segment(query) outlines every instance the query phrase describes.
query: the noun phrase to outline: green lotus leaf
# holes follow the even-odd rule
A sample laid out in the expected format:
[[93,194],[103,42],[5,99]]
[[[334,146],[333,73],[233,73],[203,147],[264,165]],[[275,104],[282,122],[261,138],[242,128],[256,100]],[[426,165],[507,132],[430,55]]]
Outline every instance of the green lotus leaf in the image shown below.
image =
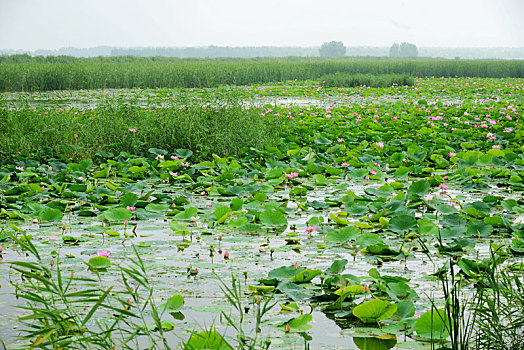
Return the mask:
[[430,185],[429,181],[425,180],[422,180],[412,183],[408,189],[408,193],[410,194],[414,194],[419,196],[423,196],[429,191]]
[[287,220],[284,214],[279,211],[275,210],[266,210],[260,214],[260,221],[263,225],[268,226],[283,226],[288,224]]
[[372,299],[357,306],[353,309],[353,315],[360,319],[363,323],[375,323],[389,318],[394,315],[397,310],[397,305],[384,300],[378,299]]
[[88,261],[88,265],[92,268],[98,270],[103,270],[108,268],[112,265],[110,261],[107,257],[103,256],[93,256],[95,257],[91,257]]
[[355,239],[358,236],[359,232],[358,228],[353,226],[347,226],[339,230],[335,230],[331,231],[326,234],[325,240],[327,243],[340,244],[346,243],[347,241]]
[[321,270],[313,270],[307,269],[297,273],[291,278],[291,282],[300,283],[305,283],[309,282],[315,277],[320,274],[321,274]]
[[125,220],[129,220],[131,219],[133,215],[131,211],[125,208],[113,208],[105,211],[102,214],[105,219],[112,222],[124,222]]
[[183,296],[179,295],[174,295],[167,300],[166,303],[162,304],[157,308],[160,313],[165,312],[178,312],[183,308],[184,304],[184,300]]
[[388,226],[392,231],[400,233],[410,229],[415,229],[418,224],[418,223],[414,216],[410,215],[402,214],[403,215],[398,215],[391,218],[389,222]]
[[415,324],[415,330],[418,335],[423,338],[432,339],[446,339],[449,335],[449,330],[451,326],[447,315],[444,310],[440,309],[437,310],[433,309],[427,311],[419,318]]
[[[312,328],[313,327],[307,323],[311,321],[312,321],[312,315],[308,313],[291,319],[280,324],[277,328],[283,331],[293,333],[301,333],[306,331]],[[286,329],[286,325],[289,325],[289,329],[287,331]]]
[[190,219],[197,216],[199,214],[198,213],[197,209],[193,207],[190,207],[184,210],[184,211],[177,214],[174,217],[175,220],[188,221],[192,220]]

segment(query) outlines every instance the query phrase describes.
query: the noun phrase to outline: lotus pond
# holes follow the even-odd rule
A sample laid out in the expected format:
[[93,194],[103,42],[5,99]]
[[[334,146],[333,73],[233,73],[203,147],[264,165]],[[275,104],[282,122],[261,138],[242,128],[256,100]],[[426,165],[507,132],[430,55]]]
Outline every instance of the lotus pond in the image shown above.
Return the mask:
[[[507,289],[521,291],[523,271],[524,175],[523,117],[524,83],[523,79],[418,78],[414,86],[331,88],[314,81],[291,81],[276,84],[208,89],[137,89],[3,94],[0,103],[2,144],[0,170],[0,303],[4,316],[0,323],[0,336],[6,348],[50,348],[321,349],[417,349],[454,348],[461,344],[481,347],[487,321],[475,312],[495,287],[486,278],[501,272],[512,277]],[[271,137],[260,139],[237,120],[228,127],[241,133],[218,151],[206,137],[216,129],[199,130],[190,141],[163,147],[151,126],[140,122],[182,112],[190,122],[195,105],[209,115],[239,113],[259,120]],[[522,299],[505,299],[505,305],[516,310],[499,324],[514,325],[512,335],[523,335]],[[103,129],[92,126],[106,114],[128,116],[124,123],[113,126],[120,139],[105,141]],[[8,138],[9,127],[23,118],[43,123],[18,141]],[[503,333],[502,343],[522,344],[516,340]],[[458,324],[469,319],[469,328]],[[94,138],[81,140],[89,132]]]

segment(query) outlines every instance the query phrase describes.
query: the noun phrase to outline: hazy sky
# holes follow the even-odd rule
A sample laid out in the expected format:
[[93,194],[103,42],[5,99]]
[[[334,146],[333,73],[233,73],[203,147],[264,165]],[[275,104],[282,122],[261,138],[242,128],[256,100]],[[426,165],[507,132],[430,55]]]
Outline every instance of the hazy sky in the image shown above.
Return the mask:
[[87,47],[106,45],[122,47],[137,46],[204,46],[208,45],[231,46],[319,46],[322,42],[334,40],[341,41],[347,46],[389,46],[394,42],[409,41],[419,46],[524,46],[524,0],[160,0],[0,0],[0,48],[32,50],[39,49],[55,49],[68,46]]

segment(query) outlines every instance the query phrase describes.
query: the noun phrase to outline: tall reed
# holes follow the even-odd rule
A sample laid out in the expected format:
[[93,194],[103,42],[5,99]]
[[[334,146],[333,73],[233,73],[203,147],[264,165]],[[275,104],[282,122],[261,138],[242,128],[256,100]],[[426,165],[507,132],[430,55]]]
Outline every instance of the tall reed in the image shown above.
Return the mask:
[[286,58],[240,59],[191,59],[143,57],[101,57],[99,58],[55,58],[37,59],[27,58],[19,60],[0,58],[0,91],[33,91],[118,88],[179,87],[214,87],[220,85],[241,85],[282,81],[317,79],[322,75],[340,72],[351,74],[405,74],[418,77],[433,76],[453,77],[458,76],[502,78],[500,77],[524,77],[524,60],[463,60],[409,59],[313,58]]

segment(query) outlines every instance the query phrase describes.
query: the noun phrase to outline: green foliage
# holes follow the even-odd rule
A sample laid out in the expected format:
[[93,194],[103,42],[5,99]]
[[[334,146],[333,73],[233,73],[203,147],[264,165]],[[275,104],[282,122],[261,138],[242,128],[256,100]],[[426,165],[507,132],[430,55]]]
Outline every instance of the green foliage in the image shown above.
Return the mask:
[[173,87],[215,87],[219,85],[242,85],[300,79],[298,80],[315,79],[325,74],[340,72],[352,74],[408,74],[412,76],[481,77],[524,77],[524,64],[517,60],[470,60],[412,59],[405,60],[391,59],[331,58],[269,58],[261,61],[254,59],[192,59],[164,58],[110,57],[108,58],[69,58],[63,63],[42,62],[35,58],[26,62],[16,63],[5,62],[0,65],[0,91],[42,91],[51,90],[124,88]]
[[278,226],[287,225],[288,223],[286,218],[284,214],[283,215],[280,211],[274,210],[266,210],[260,214],[260,220],[263,225],[270,226]]
[[211,331],[194,332],[188,340],[184,345],[184,350],[205,350],[209,349],[224,350],[233,350],[234,348],[224,339],[222,335],[215,330],[209,330]]
[[[66,158],[70,160],[93,159],[118,155],[122,152],[138,155],[150,155],[150,149],[169,150],[170,154],[176,153],[179,157],[191,157],[194,151],[196,157],[210,157],[211,153],[222,155],[237,155],[247,147],[262,148],[276,144],[284,129],[291,126],[291,120],[276,116],[260,116],[260,110],[244,108],[237,96],[230,96],[225,100],[209,99],[205,101],[180,98],[179,102],[166,107],[148,111],[138,105],[130,106],[122,102],[109,106],[103,105],[80,114],[76,111],[29,109],[6,111],[0,99],[0,116],[2,120],[0,128],[0,144],[4,145],[0,151],[0,159],[33,156],[38,158],[49,156],[43,150],[58,158]],[[138,166],[130,170],[138,177],[144,176],[145,168]]]
[[321,76],[319,80],[322,80],[322,85],[332,87],[356,87],[360,86],[375,87],[390,87],[394,85],[400,85],[413,86],[415,82],[413,77],[406,74],[382,74],[378,75],[366,74],[351,74],[338,72],[338,73],[329,74]]
[[[86,323],[98,344],[84,343],[90,348],[119,348],[121,340],[163,344],[164,333],[172,329],[185,341],[195,332],[207,337],[195,323],[176,324],[184,308],[183,297],[201,296],[188,306],[199,312],[225,312],[215,319],[217,332],[234,348],[258,347],[262,342],[258,333],[283,338],[285,348],[302,336],[307,343],[310,335],[283,325],[285,334],[274,329],[292,317],[273,312],[264,323],[260,317],[269,310],[268,295],[280,302],[294,302],[303,315],[323,313],[343,330],[358,324],[385,342],[358,341],[363,347],[389,346],[393,337],[414,339],[398,347],[422,348],[427,340],[418,341],[415,313],[442,309],[448,320],[448,340],[441,340],[442,346],[457,349],[467,346],[475,309],[469,309],[478,289],[485,294],[480,305],[472,305],[503,326],[482,325],[494,335],[483,336],[501,349],[495,337],[519,340],[519,331],[522,288],[519,280],[486,279],[496,264],[521,278],[518,256],[524,252],[521,193],[524,162],[521,95],[523,81],[518,79],[418,79],[415,87],[398,86],[383,88],[332,88],[319,86],[317,82],[288,82],[266,86],[188,90],[122,90],[106,102],[96,91],[7,94],[0,110],[0,138],[8,139],[3,130],[16,130],[16,117],[28,113],[20,122],[40,126],[29,135],[37,141],[49,134],[56,135],[55,145],[61,145],[60,133],[52,128],[70,123],[71,134],[64,133],[64,155],[42,148],[29,158],[11,154],[8,161],[0,161],[0,241],[3,251],[0,273],[11,278],[21,300],[37,307],[43,298],[52,312],[42,307],[18,319],[19,329],[34,331],[23,343],[60,341],[84,344],[83,320],[100,298],[105,298]],[[207,123],[216,114],[237,114],[239,124],[250,113],[264,124],[274,119],[282,132],[269,135],[276,143],[253,147],[242,133],[243,150],[227,150],[242,155],[234,157],[216,153],[212,141],[208,153],[184,146],[182,135],[175,146],[156,139],[180,126],[162,123],[170,114],[190,112],[193,105],[203,118],[179,117],[188,122]],[[82,159],[74,135],[85,137],[82,127],[104,146],[84,143],[82,147],[101,147],[94,161]],[[104,111],[121,122],[120,139],[100,139],[98,133],[111,133],[114,125],[93,127]],[[237,271],[245,276],[222,286],[225,299],[209,286],[217,277],[211,271],[221,274]],[[398,310],[388,319],[379,311],[364,313],[368,300],[380,300],[388,313],[394,302]],[[65,108],[79,97],[102,105],[97,108]],[[249,95],[262,104],[275,98],[280,102],[249,108],[238,100]],[[90,256],[98,243],[111,250],[111,259]],[[161,293],[155,293],[143,268],[147,264],[156,285],[162,286]],[[312,104],[281,105],[282,99],[315,100]],[[13,144],[32,144],[21,132],[9,140]],[[43,249],[40,258],[32,248],[30,235],[20,235],[26,230]],[[489,242],[497,250],[497,259],[484,259]],[[140,154],[113,153],[128,146]],[[118,332],[113,332],[111,320],[120,318]],[[50,120],[52,125],[32,121],[30,117]],[[118,339],[104,338],[104,331],[119,335]],[[196,145],[202,143],[202,134],[193,135]],[[421,260],[439,263],[433,270]],[[443,293],[432,293],[441,280]],[[361,319],[375,323],[367,326],[357,320],[360,311]],[[61,297],[60,285],[67,290],[65,299]],[[13,145],[2,143],[2,149],[12,150]],[[207,133],[222,132],[219,125]],[[325,325],[324,321],[311,324],[314,328]],[[365,276],[368,264],[376,266]],[[442,267],[443,256],[452,256]],[[134,256],[129,244],[137,244]],[[0,324],[0,332],[11,326]],[[503,293],[494,292],[505,284]],[[53,329],[59,332],[44,338]]]
[[494,349],[515,350],[521,348],[524,341],[524,315],[522,311],[524,307],[524,284],[522,280],[522,265],[516,265],[517,269],[513,271],[498,264],[493,251],[492,254],[492,260],[494,264],[491,268],[480,276],[479,288],[473,308],[476,317],[475,330],[472,343],[474,343],[477,349]]
[[418,55],[418,50],[416,46],[416,45],[410,43],[404,42],[403,42],[399,45],[398,43],[394,43],[391,47],[389,52],[389,56],[392,57],[417,57]]
[[341,41],[332,41],[330,42],[324,42],[321,46],[319,50],[319,53],[321,57],[344,57],[346,54],[346,48]]
[[360,319],[363,323],[373,323],[381,321],[389,318],[393,316],[397,310],[397,305],[384,300],[376,299],[372,299],[359,305],[353,309],[353,314]]
[[[312,328],[313,327],[307,323],[313,320],[311,314],[305,314],[294,318],[293,318],[282,323],[277,328],[286,332],[304,332]],[[288,329],[285,329],[287,325]]]
[[[117,266],[121,273],[119,282],[108,286],[103,284],[99,271],[111,266],[108,258],[101,256],[92,257],[87,264],[92,266],[93,278],[76,277],[73,271],[63,271],[59,259],[51,269],[27,235],[19,237],[10,234],[11,239],[25,252],[34,258],[35,262],[17,261],[10,261],[11,270],[23,277],[13,285],[19,297],[28,303],[19,306],[27,315],[19,319],[23,326],[19,339],[31,342],[33,348],[47,349],[70,348],[80,349],[99,348],[128,348],[134,342],[136,337],[142,335],[147,337],[153,349],[168,348],[164,334],[164,330],[171,330],[174,326],[173,322],[161,319],[153,298],[153,290],[143,263],[135,247],[133,247],[135,257],[130,258],[131,266]],[[131,286],[137,282],[143,290],[141,295]],[[171,298],[166,305],[180,309]],[[152,322],[146,323],[145,313]]]
[[427,311],[419,317],[415,325],[416,333],[421,337],[434,340],[439,339],[444,339],[449,337],[450,322],[448,317],[444,310],[439,309],[437,310],[432,309]]

